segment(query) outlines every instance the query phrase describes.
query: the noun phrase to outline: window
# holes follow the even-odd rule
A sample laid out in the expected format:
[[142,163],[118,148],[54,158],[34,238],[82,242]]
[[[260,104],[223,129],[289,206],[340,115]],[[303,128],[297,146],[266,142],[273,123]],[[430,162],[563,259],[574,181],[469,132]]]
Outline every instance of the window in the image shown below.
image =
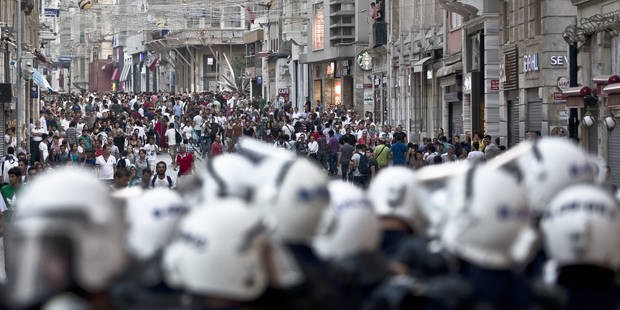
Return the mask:
[[462,25],[462,16],[458,14],[451,12],[450,13],[450,30],[452,30],[460,28]]
[[203,55],[203,70],[204,74],[211,72],[215,72],[217,71],[216,60],[214,56],[212,55]]
[[313,27],[312,36],[313,44],[312,46],[314,50],[324,49],[324,24],[323,3],[318,3],[313,6]]
[[355,5],[352,3],[345,3],[341,5],[341,10],[344,11],[354,11],[355,9]]
[[352,24],[353,22],[353,17],[351,16],[343,16],[342,19],[342,23],[345,24]]
[[533,37],[537,35],[540,35],[541,31],[541,23],[540,0],[528,0],[528,9],[527,13],[528,17],[528,37]]
[[195,29],[199,28],[200,22],[198,17],[197,16],[187,17],[187,28],[191,29]]
[[224,28],[237,28],[235,29],[241,28],[242,24],[241,21],[242,17],[241,14],[242,14],[240,6],[233,6],[231,7],[226,7],[224,10]]
[[221,26],[221,10],[216,8],[214,8],[211,10],[211,14],[206,15],[210,18],[210,21],[209,26],[215,28],[220,28]]

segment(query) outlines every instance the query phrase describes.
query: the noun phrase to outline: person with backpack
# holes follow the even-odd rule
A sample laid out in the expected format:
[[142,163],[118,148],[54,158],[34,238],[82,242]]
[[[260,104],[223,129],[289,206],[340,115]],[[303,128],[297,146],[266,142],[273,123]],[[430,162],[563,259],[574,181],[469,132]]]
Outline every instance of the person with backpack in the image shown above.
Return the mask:
[[163,161],[161,161],[156,164],[156,174],[152,177],[151,182],[151,188],[155,188],[159,187],[171,189],[175,187],[174,181],[170,176],[166,174],[167,164]]
[[366,154],[366,146],[363,144],[357,144],[355,148],[355,152],[351,158],[351,162],[350,167],[353,183],[358,186],[362,188],[366,188],[367,187],[370,174],[370,168],[369,159]]
[[117,161],[116,168],[119,169],[128,169],[129,165],[130,167],[131,162],[128,158],[128,154],[129,155],[127,150],[125,150],[122,155],[121,155]]

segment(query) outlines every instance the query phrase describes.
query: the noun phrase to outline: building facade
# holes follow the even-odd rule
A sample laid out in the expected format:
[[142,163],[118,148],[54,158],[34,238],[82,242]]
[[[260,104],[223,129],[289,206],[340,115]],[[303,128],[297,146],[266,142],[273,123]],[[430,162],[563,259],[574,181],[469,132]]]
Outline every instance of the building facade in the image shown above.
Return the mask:
[[[31,100],[30,91],[30,82],[18,81],[17,70],[22,70],[16,67],[18,34],[18,14],[21,15],[22,51],[22,65],[31,64],[34,68],[38,67],[37,51],[40,47],[39,30],[39,13],[41,9],[39,1],[23,0],[20,8],[16,0],[0,0],[0,82],[4,84],[3,93],[10,92],[10,102],[1,104],[0,113],[0,136],[4,136],[6,128],[15,128],[19,131],[18,140],[23,140],[26,136],[27,120],[38,115],[38,101],[33,98],[38,96],[38,92]],[[17,102],[18,87],[25,93],[24,102]],[[5,149],[5,140],[0,138],[0,155],[4,155]],[[20,108],[16,109],[18,104]]]
[[[364,113],[364,94],[372,75],[367,68],[358,65],[356,57],[368,49],[369,41],[370,21],[368,17],[369,5],[368,1],[354,0],[338,0],[336,1],[313,1],[309,9],[308,44],[306,51],[300,58],[300,63],[308,65],[309,96],[313,109],[321,105],[324,109],[354,110],[360,113]],[[362,15],[357,12],[367,12]]]
[[567,123],[568,115],[565,109],[566,98],[561,92],[568,86],[568,46],[562,37],[564,27],[574,21],[575,8],[560,2],[534,0],[526,2],[500,1],[500,86],[500,108],[501,112],[500,127],[500,135],[505,138],[503,143],[511,146],[531,135],[564,135],[568,132]]
[[[571,0],[572,8],[576,10],[576,16],[569,25],[564,28],[562,34],[567,45],[573,45],[571,57],[579,64],[574,73],[575,82],[573,86],[580,90],[592,90],[587,95],[569,96],[566,107],[570,116],[574,116],[577,122],[572,122],[576,138],[585,149],[606,161],[610,169],[610,181],[615,185],[620,185],[620,131],[614,126],[620,120],[615,116],[620,114],[620,39],[618,35],[620,28],[620,2],[613,1]],[[575,94],[568,91],[569,95]]]

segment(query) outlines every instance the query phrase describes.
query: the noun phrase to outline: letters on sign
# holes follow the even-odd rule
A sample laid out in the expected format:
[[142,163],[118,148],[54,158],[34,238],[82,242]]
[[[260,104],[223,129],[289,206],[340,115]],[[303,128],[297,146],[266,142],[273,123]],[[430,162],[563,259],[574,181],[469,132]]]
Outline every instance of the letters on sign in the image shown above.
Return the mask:
[[538,71],[540,70],[539,62],[539,58],[537,53],[533,53],[535,54],[528,55],[524,55],[523,60],[523,72],[525,73],[529,72]]
[[550,64],[554,66],[562,66],[567,64],[568,63],[568,59],[567,56],[564,56],[557,55],[553,56],[550,56]]

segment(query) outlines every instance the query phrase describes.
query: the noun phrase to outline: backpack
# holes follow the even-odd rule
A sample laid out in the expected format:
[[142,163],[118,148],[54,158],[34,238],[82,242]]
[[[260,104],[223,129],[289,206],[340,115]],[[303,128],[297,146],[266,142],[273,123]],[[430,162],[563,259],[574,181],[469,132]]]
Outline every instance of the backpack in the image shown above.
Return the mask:
[[118,161],[117,164],[117,168],[122,168],[126,169],[127,167],[127,165],[125,157],[121,157]]
[[[170,176],[166,175],[166,177],[168,184],[168,188],[172,189],[173,182]],[[154,175],[152,178],[151,183],[151,187],[154,187],[156,179],[157,179],[157,175]]]
[[181,144],[182,140],[182,137],[178,130],[175,129],[175,143],[177,144]]
[[360,156],[358,167],[358,169],[360,173],[360,175],[369,175],[370,173],[370,168],[369,161],[368,157],[364,154],[362,153],[358,153]]

